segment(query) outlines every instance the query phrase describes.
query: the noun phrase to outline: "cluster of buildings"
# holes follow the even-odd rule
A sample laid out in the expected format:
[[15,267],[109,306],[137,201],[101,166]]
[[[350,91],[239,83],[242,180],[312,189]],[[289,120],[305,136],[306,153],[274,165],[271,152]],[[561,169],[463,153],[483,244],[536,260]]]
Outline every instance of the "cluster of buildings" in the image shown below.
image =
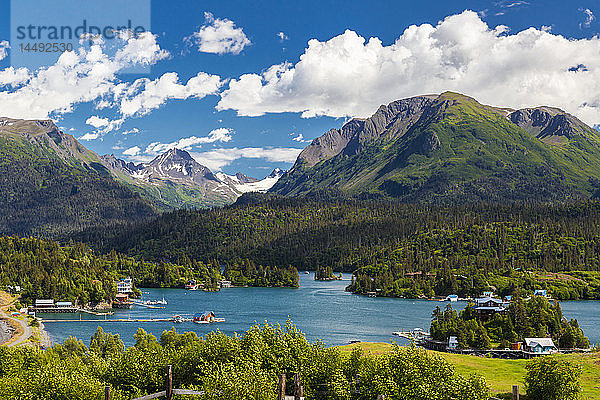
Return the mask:
[[[495,297],[493,292],[489,291],[483,293],[482,297],[474,299],[474,304],[471,309],[475,312],[476,317],[482,320],[486,320],[498,313],[503,314],[507,312],[513,296],[505,296],[502,298]],[[531,355],[544,355],[556,353],[559,351],[551,338],[525,338],[525,342],[512,343],[510,349],[504,349],[507,351],[517,351]],[[452,336],[448,340],[447,348],[452,351],[458,349],[458,337]],[[533,296],[540,296],[548,298],[547,290],[536,290]],[[446,298],[450,301],[458,301],[458,296],[452,295]]]

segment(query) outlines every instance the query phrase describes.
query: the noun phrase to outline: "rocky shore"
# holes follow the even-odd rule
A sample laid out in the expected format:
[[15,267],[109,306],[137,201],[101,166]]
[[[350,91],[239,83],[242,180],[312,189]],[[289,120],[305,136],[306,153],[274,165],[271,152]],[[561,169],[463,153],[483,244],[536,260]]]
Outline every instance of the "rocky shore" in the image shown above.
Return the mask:
[[8,321],[1,319],[0,320],[0,344],[4,343],[11,339],[15,331],[15,328]]

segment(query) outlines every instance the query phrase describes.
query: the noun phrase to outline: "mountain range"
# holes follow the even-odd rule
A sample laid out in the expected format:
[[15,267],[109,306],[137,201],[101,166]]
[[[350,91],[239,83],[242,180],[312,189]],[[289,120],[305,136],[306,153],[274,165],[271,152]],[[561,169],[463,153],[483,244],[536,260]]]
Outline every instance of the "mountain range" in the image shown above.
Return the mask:
[[172,149],[146,164],[136,164],[118,159],[112,155],[99,156],[79,143],[74,137],[63,132],[50,120],[23,120],[0,117],[0,234],[43,235],[54,236],[99,225],[110,226],[155,217],[162,211],[179,208],[209,207],[233,203],[241,194],[250,191],[267,191],[284,172],[277,169],[261,181],[239,173],[233,176],[215,174],[197,162],[184,150]]
[[153,218],[163,211],[181,208],[203,208],[230,204],[247,192],[268,192],[286,196],[300,196],[318,193],[363,199],[393,199],[405,202],[448,203],[489,202],[560,202],[590,199],[600,194],[600,133],[573,116],[559,109],[546,106],[515,110],[484,105],[469,97],[447,91],[440,95],[426,95],[396,101],[381,107],[370,118],[350,120],[339,129],[332,129],[313,141],[301,152],[292,168],[287,172],[276,169],[262,181],[239,173],[232,175],[212,171],[199,163],[185,150],[171,149],[148,163],[136,164],[119,159],[112,155],[99,156],[82,145],[72,136],[61,132],[52,121],[0,118],[0,234],[23,234],[56,235],[95,226],[113,226]]
[[118,159],[113,155],[100,156],[104,165],[116,179],[131,186],[160,206],[165,205],[170,208],[201,208],[225,205],[233,203],[241,194],[250,191],[266,191],[276,182],[283,173],[279,168],[275,170],[262,181],[245,175],[241,173],[231,176],[220,172],[215,174],[208,168],[198,163],[187,151],[174,148],[158,156],[149,163],[141,164],[135,164]]
[[337,190],[347,195],[363,198],[390,198],[411,202],[454,203],[485,201],[566,201],[590,198],[598,191],[600,172],[600,133],[564,111],[549,106],[515,110],[484,105],[469,97],[457,93],[447,92],[440,95],[420,96],[396,101],[381,107],[369,118],[351,120],[340,129],[333,129],[316,139],[300,153],[294,165],[269,191],[283,195],[296,196],[324,190]]

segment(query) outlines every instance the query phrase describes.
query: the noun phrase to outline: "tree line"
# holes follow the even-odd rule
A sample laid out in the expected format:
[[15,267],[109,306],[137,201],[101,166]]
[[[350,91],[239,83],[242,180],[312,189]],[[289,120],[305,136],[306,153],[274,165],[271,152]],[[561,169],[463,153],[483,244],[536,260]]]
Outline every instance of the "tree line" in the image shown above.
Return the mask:
[[471,304],[459,313],[449,305],[442,311],[439,306],[433,311],[430,332],[432,339],[448,343],[449,338],[453,336],[457,338],[459,348],[488,349],[495,347],[502,349],[509,348],[511,343],[524,341],[526,337],[551,337],[561,349],[583,348],[589,348],[590,342],[585,336],[576,319],[567,320],[563,315],[559,302],[552,304],[544,297],[536,296],[527,301],[516,294],[505,313],[496,313],[486,319],[478,317]]
[[321,198],[283,198],[276,196],[254,194],[243,197],[233,206],[209,210],[182,210],[164,214],[153,221],[126,225],[117,230],[93,229],[82,232],[75,237],[102,251],[116,250],[142,259],[173,261],[185,256],[200,261],[216,260],[224,264],[249,260],[261,266],[292,266],[299,270],[316,270],[330,268],[334,271],[354,272],[354,280],[349,289],[356,293],[376,292],[382,296],[431,297],[456,293],[474,296],[489,287],[508,292],[518,286],[524,290],[547,289],[558,299],[600,299],[600,203],[594,201],[568,204],[471,204],[451,206],[437,206],[376,201]]

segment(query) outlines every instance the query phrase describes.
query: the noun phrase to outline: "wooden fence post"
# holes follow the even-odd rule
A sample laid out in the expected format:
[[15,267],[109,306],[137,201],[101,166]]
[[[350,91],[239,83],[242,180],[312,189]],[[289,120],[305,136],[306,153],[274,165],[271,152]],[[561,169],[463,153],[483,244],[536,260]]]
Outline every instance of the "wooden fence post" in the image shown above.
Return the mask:
[[111,400],[111,387],[109,385],[105,385],[105,397],[104,395],[105,400]]
[[168,365],[167,368],[167,374],[165,386],[166,396],[165,396],[167,400],[172,400],[173,392],[172,370],[172,365]]
[[277,400],[285,400],[286,384],[286,374],[280,374],[279,377],[277,396]]
[[519,391],[519,386],[517,385],[513,385],[513,397],[512,395],[513,400],[519,400],[520,396]]
[[294,399],[296,400],[300,400],[303,396],[303,386],[302,388],[300,373],[296,373],[294,377]]

